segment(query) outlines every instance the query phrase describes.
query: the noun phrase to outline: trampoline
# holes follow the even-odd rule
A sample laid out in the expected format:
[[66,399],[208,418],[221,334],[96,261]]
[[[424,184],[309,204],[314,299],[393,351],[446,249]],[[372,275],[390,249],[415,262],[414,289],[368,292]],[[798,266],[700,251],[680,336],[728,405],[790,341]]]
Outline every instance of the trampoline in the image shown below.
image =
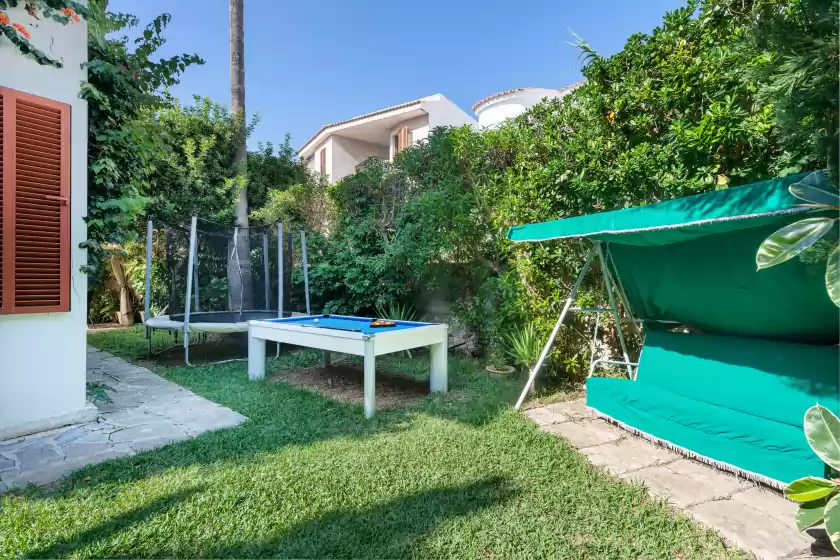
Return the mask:
[[[189,354],[191,343],[206,341],[208,334],[244,333],[248,331],[248,321],[300,315],[283,308],[293,301],[294,290],[286,291],[285,286],[292,285],[293,233],[284,233],[282,220],[274,226],[249,228],[227,227],[193,216],[189,228],[176,224],[155,224],[151,218],[147,223],[144,322],[150,357],[183,345],[186,365],[190,365]],[[302,262],[303,292],[306,314],[310,314],[309,282],[305,231],[300,229],[300,254]],[[152,351],[152,334],[154,330],[171,331],[176,343],[156,353]],[[162,312],[153,316],[152,305]],[[182,342],[178,342],[178,332],[183,334]]]

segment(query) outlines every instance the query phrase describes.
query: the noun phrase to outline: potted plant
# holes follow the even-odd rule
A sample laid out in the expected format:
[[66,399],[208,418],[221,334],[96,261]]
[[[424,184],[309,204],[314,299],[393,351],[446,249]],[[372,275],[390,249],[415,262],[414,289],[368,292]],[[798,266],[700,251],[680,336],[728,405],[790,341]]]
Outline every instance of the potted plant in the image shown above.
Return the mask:
[[823,523],[832,546],[840,553],[840,478],[836,477],[840,469],[840,419],[829,410],[817,404],[806,411],[804,422],[805,435],[813,451],[825,462],[832,474],[830,479],[810,476],[797,480],[786,487],[784,491],[786,497],[800,504],[795,518],[797,529],[802,531]]

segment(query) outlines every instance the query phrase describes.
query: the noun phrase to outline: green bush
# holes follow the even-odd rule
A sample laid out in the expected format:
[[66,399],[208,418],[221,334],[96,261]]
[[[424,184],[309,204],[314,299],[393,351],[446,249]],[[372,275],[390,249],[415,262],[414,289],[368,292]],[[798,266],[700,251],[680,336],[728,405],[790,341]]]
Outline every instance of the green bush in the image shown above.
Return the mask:
[[[428,139],[398,154],[392,165],[373,163],[328,190],[335,209],[322,261],[313,267],[314,286],[331,311],[362,313],[393,302],[413,302],[428,289],[446,288],[458,320],[475,332],[480,345],[500,348],[506,331],[518,324],[533,323],[534,339],[543,340],[551,328],[584,257],[585,247],[576,241],[513,245],[504,238],[509,226],[651,203],[821,167],[836,162],[837,110],[837,0],[696,0],[665,15],[662,25],[649,34],[634,34],[618,54],[603,58],[582,42],[585,83],[564,99],[547,101],[497,129],[480,132],[467,127],[434,130]],[[593,316],[576,316],[561,331],[551,359],[557,372],[579,377],[585,374]],[[583,305],[597,306],[597,273],[581,287]],[[606,320],[604,340],[615,344],[614,325]]]

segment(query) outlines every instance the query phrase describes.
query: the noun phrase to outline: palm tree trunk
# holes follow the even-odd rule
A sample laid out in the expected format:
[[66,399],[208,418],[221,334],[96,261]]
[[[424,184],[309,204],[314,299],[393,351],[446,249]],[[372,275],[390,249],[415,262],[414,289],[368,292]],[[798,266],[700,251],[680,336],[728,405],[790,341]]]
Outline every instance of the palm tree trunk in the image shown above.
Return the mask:
[[[240,120],[239,136],[233,166],[236,173],[247,180],[247,159],[245,125],[244,27],[244,0],[230,0],[230,96],[231,114]],[[252,281],[250,261],[250,246],[248,232],[249,223],[248,212],[247,183],[243,181],[244,185],[240,193],[236,208],[237,222],[241,229],[234,248],[229,252],[228,273],[231,310],[252,309]]]

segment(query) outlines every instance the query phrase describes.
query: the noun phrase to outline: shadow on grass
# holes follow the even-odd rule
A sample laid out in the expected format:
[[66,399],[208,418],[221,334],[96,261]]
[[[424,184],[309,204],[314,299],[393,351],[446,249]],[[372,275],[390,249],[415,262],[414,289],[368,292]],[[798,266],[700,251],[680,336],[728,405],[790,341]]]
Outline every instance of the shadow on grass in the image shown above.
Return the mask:
[[[362,406],[337,402],[321,394],[269,380],[256,382],[247,379],[247,365],[242,362],[191,367],[157,367],[156,372],[208,399],[239,412],[248,418],[245,424],[235,428],[219,430],[130,457],[89,466],[76,471],[49,489],[29,490],[31,498],[68,494],[78,489],[109,483],[123,483],[151,477],[168,469],[225,462],[246,463],[259,453],[276,451],[289,446],[303,446],[336,438],[364,438],[383,433],[395,433],[407,430],[423,416],[448,420],[474,426],[482,426],[507,409],[518,389],[515,379],[492,379],[470,360],[450,359],[450,394],[425,397],[415,406],[380,412],[371,421],[364,418]],[[128,358],[142,350],[145,343],[142,329],[94,334],[100,348]],[[317,365],[321,354],[315,351],[286,352],[279,360],[269,362],[267,374],[271,376],[286,370]],[[417,378],[428,374],[428,357],[393,357],[393,370]]]
[[71,554],[92,543],[108,539],[171,509],[181,502],[202,491],[203,487],[196,487],[156,499],[147,505],[118,515],[102,523],[80,533],[74,533],[49,547],[36,549],[27,552],[27,557],[52,558]]
[[[503,478],[495,477],[457,487],[443,487],[396,499],[369,509],[341,511],[301,523],[273,539],[254,542],[242,542],[208,552],[211,557],[226,557],[277,556],[287,558],[393,558],[410,556],[418,541],[439,525],[451,519],[468,515],[515,498],[516,493]],[[177,551],[159,551],[156,556],[178,556]]]

